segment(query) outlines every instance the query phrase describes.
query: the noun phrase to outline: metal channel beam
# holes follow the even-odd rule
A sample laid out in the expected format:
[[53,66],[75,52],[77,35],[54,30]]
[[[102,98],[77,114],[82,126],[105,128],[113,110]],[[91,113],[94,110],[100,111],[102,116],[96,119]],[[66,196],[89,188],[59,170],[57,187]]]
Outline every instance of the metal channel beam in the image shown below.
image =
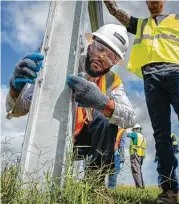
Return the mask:
[[88,4],[88,7],[90,19],[92,32],[96,31],[100,26],[104,25],[103,15],[102,2],[103,1],[92,1],[90,0]]
[[[78,65],[80,49],[80,36],[84,35],[86,16],[88,7],[88,3],[84,1],[54,1],[50,3],[50,8],[42,50],[44,54],[46,54],[45,60],[44,67],[40,75],[40,81],[37,80],[27,127],[22,153],[21,165],[26,179],[28,174],[32,177],[44,179],[43,172],[49,171],[55,176],[61,176],[64,169],[66,155],[72,136],[73,111],[71,99],[71,91],[66,85],[66,78],[68,74],[76,73],[78,69]],[[45,51],[45,47],[49,47],[49,51],[47,53]]]

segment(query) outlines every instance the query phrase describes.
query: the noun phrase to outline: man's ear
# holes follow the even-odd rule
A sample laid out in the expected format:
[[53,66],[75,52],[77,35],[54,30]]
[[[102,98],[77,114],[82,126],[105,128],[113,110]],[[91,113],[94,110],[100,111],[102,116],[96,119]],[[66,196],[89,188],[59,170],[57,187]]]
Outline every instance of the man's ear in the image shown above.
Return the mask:
[[125,65],[125,61],[122,59],[120,59],[116,65]]

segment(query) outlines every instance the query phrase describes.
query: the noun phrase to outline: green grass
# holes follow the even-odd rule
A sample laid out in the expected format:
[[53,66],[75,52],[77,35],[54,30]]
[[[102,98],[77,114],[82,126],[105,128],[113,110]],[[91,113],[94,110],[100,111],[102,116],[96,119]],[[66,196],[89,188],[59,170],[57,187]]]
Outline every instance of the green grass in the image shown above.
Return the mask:
[[155,204],[155,199],[159,193],[158,187],[148,187],[144,190],[136,189],[135,187],[122,185],[117,187],[115,190],[111,190],[107,189],[104,185],[100,183],[96,172],[85,179],[86,180],[78,181],[71,175],[71,171],[67,171],[67,175],[65,177],[65,185],[61,188],[50,178],[48,174],[44,175],[45,177],[45,184],[40,184],[39,181],[28,181],[28,183],[24,183],[19,175],[20,175],[20,171],[18,165],[14,164],[15,165],[7,165],[1,173],[1,200],[2,204],[53,204],[57,203],[62,204],[122,204]]
[[1,203],[4,204],[71,204],[155,204],[155,199],[160,192],[158,188],[154,186],[146,187],[146,190],[137,189],[133,186],[119,185],[115,190],[111,190],[105,187],[104,182],[103,184],[105,174],[101,174],[106,170],[104,169],[97,170],[94,172],[88,172],[83,180],[77,180],[73,174],[73,163],[72,161],[73,155],[68,154],[67,161],[66,169],[66,173],[63,178],[64,182],[64,186],[60,188],[58,184],[59,182],[59,178],[52,178],[48,172],[44,174],[43,184],[41,180],[32,178],[25,182],[21,176],[22,174],[20,170],[19,163],[15,159],[15,153],[8,150],[8,148],[5,149],[3,155],[1,154],[3,161],[3,167],[1,170]]

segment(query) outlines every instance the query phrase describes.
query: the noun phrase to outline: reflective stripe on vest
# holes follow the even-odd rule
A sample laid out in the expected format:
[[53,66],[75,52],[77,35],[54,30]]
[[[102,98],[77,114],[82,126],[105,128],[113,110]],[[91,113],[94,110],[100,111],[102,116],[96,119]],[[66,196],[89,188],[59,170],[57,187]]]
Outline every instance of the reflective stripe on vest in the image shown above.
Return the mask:
[[139,156],[145,157],[143,156],[145,156],[146,146],[146,141],[142,134],[141,133],[137,133],[137,145],[134,145],[133,141],[131,138],[130,145],[130,150],[129,148],[130,152],[130,155],[133,155],[135,153]]
[[146,35],[142,35],[140,39],[135,39],[133,44],[135,45],[136,44],[142,43],[140,42],[144,39],[147,39],[154,40],[154,38],[157,39],[161,38],[162,39],[169,39],[174,41],[179,42],[179,36],[177,39],[177,37],[173,35],[160,34],[153,36],[151,36],[147,34]]
[[179,64],[179,20],[178,15],[172,14],[171,14],[161,21],[159,25],[156,25],[155,21],[152,17],[144,19],[139,19],[138,21],[136,37],[134,41],[128,65],[129,70],[137,75],[142,78],[142,73],[141,68],[145,65],[156,62],[165,62]]
[[[122,81],[119,76],[111,71],[105,75],[103,75],[101,76],[97,85],[100,89],[102,92],[102,93],[106,95],[108,93],[110,94],[112,90],[119,86],[122,82]],[[87,124],[87,120],[85,108],[81,107],[77,107],[76,114],[76,119],[75,132],[74,134],[75,136],[79,134],[83,127],[86,122]]]

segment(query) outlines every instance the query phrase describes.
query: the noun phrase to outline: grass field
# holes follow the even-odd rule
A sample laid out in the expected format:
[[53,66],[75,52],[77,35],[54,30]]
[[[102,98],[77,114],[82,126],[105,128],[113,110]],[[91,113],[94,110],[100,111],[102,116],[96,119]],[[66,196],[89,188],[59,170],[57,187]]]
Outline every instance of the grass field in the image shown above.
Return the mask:
[[62,204],[122,204],[155,204],[155,199],[159,193],[158,188],[153,186],[146,187],[146,190],[138,190],[134,188],[136,187],[122,185],[117,187],[115,190],[111,190],[107,189],[103,184],[99,184],[96,174],[92,175],[85,180],[81,181],[74,180],[74,176],[68,173],[65,178],[65,184],[63,188],[61,188],[45,174],[45,178],[46,182],[44,184],[40,184],[37,180],[32,180],[27,183],[24,183],[19,176],[19,169],[18,165],[12,165],[6,167],[1,173],[1,203],[4,204],[53,204],[57,203]]

